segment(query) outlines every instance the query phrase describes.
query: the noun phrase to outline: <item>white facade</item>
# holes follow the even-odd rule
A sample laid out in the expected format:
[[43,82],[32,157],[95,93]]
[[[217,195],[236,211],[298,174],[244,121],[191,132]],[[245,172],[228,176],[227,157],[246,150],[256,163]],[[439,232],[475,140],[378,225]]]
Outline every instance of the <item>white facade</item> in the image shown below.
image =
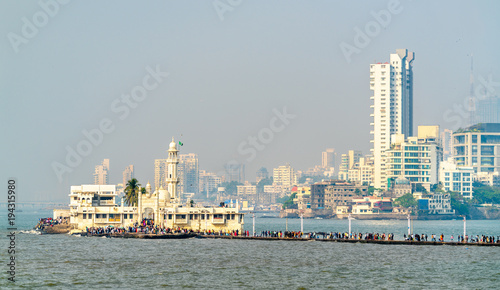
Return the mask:
[[454,214],[455,212],[456,211],[452,209],[451,204],[451,199],[449,194],[437,193],[430,194],[428,198],[422,198],[424,199],[428,199],[428,207],[429,214]]
[[473,196],[473,179],[474,171],[472,167],[457,167],[454,163],[448,162],[442,162],[440,167],[439,180],[443,186],[443,189],[448,192],[451,191],[460,193],[463,197],[471,199]]
[[256,195],[256,186],[254,185],[248,184],[244,184],[246,185],[238,185],[237,188],[237,195]]
[[102,227],[106,226],[125,227],[140,223],[143,219],[154,220],[155,225],[172,228],[180,227],[185,229],[200,230],[232,231],[237,230],[242,231],[244,222],[243,215],[238,212],[238,205],[234,208],[222,207],[195,207],[180,204],[180,194],[177,189],[179,182],[177,174],[177,166],[179,162],[177,145],[173,139],[169,146],[167,163],[168,169],[168,175],[166,179],[166,189],[161,186],[153,192],[148,182],[145,194],[139,193],[137,206],[124,206],[123,201],[121,205],[117,205],[115,199],[117,195],[115,185],[90,185],[72,186],[70,195],[70,224],[76,229],[83,230],[87,227]]
[[70,224],[74,224],[80,229],[87,227],[95,227],[111,225],[120,226],[131,224],[137,220],[137,207],[131,207],[117,206],[114,199],[117,195],[115,185],[82,185],[80,186],[71,186],[70,197]]
[[500,173],[498,172],[478,172],[473,175],[473,180],[484,184],[485,185],[491,186],[500,187]]
[[288,164],[283,166],[281,166],[273,169],[273,185],[279,186],[285,191],[289,191],[293,187],[292,186],[297,184],[297,177],[293,168]]
[[438,175],[440,162],[442,161],[442,152],[438,142],[434,138],[430,139],[414,137],[407,138],[402,134],[396,134],[392,136],[392,142],[391,149],[386,152],[387,159],[386,162],[386,175],[387,179],[395,180],[399,177],[403,177],[407,179],[413,184],[420,183],[429,189],[431,184],[438,184]]
[[357,165],[362,157],[362,152],[357,150],[349,150],[347,154],[342,154],[341,157],[341,163],[339,169],[339,179],[342,180],[354,180],[352,181],[359,179],[358,174],[356,171],[352,171],[350,175],[349,171],[353,169],[358,169]]
[[404,134],[407,136],[413,136],[413,82],[412,63],[416,54],[405,49],[397,49],[396,54],[390,54],[390,63],[379,63],[370,65],[370,90],[374,91],[371,100],[373,100],[371,117],[373,117],[371,124],[373,128],[370,133],[372,134],[372,153],[374,157],[374,186],[377,188],[386,188],[385,163],[386,158],[385,153],[390,147],[390,139],[392,134]]

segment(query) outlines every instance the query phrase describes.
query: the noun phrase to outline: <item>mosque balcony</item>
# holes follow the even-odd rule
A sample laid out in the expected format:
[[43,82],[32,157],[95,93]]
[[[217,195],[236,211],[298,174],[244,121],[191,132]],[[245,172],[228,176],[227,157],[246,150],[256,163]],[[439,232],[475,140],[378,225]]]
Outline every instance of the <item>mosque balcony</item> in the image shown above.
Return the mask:
[[188,224],[188,215],[184,214],[177,214],[175,215],[174,224]]
[[115,204],[114,200],[100,200],[99,205],[100,206],[114,206]]
[[94,223],[97,224],[107,224],[109,222],[107,218],[95,218]]
[[188,220],[186,219],[176,219],[174,222],[174,224],[188,224]]
[[214,217],[212,220],[212,224],[225,224],[226,220],[225,222],[225,218],[220,218]]

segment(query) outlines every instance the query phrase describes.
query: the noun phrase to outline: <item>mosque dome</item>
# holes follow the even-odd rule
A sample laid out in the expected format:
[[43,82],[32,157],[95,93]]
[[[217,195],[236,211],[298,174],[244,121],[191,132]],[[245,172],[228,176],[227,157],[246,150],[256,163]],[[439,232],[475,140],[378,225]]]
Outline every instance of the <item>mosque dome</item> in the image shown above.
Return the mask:
[[177,147],[173,137],[172,136],[172,141],[169,146],[169,150],[177,150]]
[[410,181],[404,177],[399,177],[395,180],[395,184],[402,185],[409,185],[410,183]]

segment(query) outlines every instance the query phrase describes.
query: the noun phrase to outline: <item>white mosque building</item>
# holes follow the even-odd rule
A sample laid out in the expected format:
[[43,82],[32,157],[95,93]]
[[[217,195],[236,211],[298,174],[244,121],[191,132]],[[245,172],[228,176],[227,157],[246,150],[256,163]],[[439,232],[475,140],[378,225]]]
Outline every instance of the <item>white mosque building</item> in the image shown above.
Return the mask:
[[89,185],[71,186],[69,211],[54,210],[54,217],[69,215],[70,223],[74,229],[85,230],[86,227],[103,227],[107,226],[122,227],[128,227],[141,222],[145,219],[154,221],[154,224],[167,228],[177,228],[190,229],[195,231],[216,230],[231,231],[236,230],[243,231],[244,215],[239,212],[238,204],[234,207],[203,207],[181,204],[181,199],[177,189],[179,182],[177,174],[177,167],[179,162],[177,145],[173,137],[168,150],[168,175],[166,179],[167,188],[156,188],[153,193],[149,181],[146,187],[146,194],[139,194],[137,206],[124,206],[123,199],[121,205],[116,204],[115,198],[117,194],[115,185]]

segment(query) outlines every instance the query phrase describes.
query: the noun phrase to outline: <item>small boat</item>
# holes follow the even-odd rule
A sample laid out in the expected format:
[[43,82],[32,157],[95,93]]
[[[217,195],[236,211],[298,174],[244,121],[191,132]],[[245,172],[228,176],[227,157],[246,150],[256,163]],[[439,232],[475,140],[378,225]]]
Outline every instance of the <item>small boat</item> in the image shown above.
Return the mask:
[[320,220],[324,219],[321,217],[316,217],[315,219]]

